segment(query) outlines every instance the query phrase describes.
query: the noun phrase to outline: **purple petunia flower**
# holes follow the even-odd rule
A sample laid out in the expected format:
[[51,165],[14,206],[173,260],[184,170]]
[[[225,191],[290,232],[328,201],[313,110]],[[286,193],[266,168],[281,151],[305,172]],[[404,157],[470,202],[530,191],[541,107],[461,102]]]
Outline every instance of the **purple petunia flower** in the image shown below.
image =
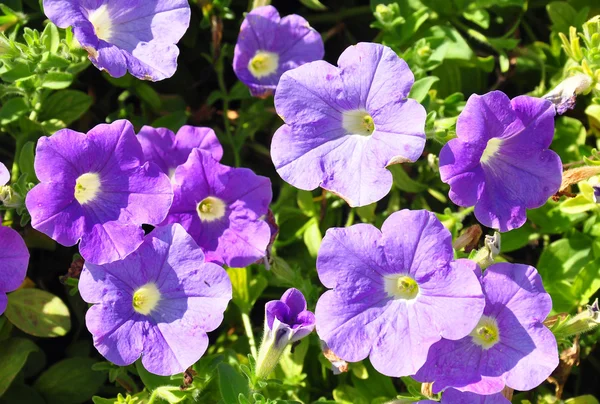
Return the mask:
[[[19,233],[8,227],[0,226],[0,315],[4,314],[8,301],[6,293],[18,289],[25,279],[30,256],[26,245]],[[0,162],[0,171],[3,166]]]
[[391,215],[384,223],[381,231],[369,224],[360,224],[345,228],[329,229],[324,238],[317,259],[317,269],[321,281],[329,290],[322,295],[316,306],[317,333],[338,357],[350,362],[360,361],[368,357],[377,371],[393,377],[412,375],[424,364],[430,346],[442,338],[459,339],[470,333],[483,313],[484,301],[481,286],[473,270],[478,266],[471,260],[454,261],[450,233],[431,212],[402,210]]
[[315,329],[315,317],[313,313],[307,310],[307,303],[302,293],[298,290],[294,288],[289,288],[282,296],[280,300],[272,301],[268,302],[265,307],[266,323],[268,329],[267,333],[272,334],[277,346],[283,346],[300,340],[310,334]]
[[440,155],[440,172],[442,181],[450,185],[450,199],[459,206],[475,206],[475,216],[484,225],[498,229],[503,232],[521,227],[526,222],[526,209],[537,208],[546,203],[547,199],[559,190],[562,179],[562,166],[560,157],[548,148],[553,140],[555,108],[550,101],[526,96],[518,96],[511,101],[503,92],[494,91],[482,96],[472,95],[457,121],[457,138],[449,141],[443,148]]
[[[500,393],[489,395],[479,395],[468,392],[463,392],[453,389],[447,389],[443,394],[440,403],[443,404],[510,404],[510,401]],[[431,404],[438,403],[437,401],[429,400],[424,400],[417,402],[420,404]]]
[[371,43],[360,43],[350,47],[340,56],[337,68],[324,61],[313,62],[283,74],[275,96],[276,111],[286,123],[274,135],[271,148],[271,155],[277,171],[285,181],[300,189],[311,190],[320,186],[342,197],[351,206],[364,206],[380,200],[391,190],[392,174],[385,168],[390,165],[417,160],[424,150],[426,110],[416,101],[407,98],[414,81],[414,77],[407,64],[388,47]]
[[221,164],[205,151],[193,149],[187,162],[176,169],[173,179],[174,193],[174,203],[164,223],[180,223],[204,251],[208,261],[235,267],[244,267],[264,257],[271,237],[270,226],[261,218],[267,214],[272,197],[271,184],[268,178],[256,175],[251,170],[244,168],[232,168]]
[[227,273],[216,264],[205,263],[204,253],[180,225],[176,224],[154,229],[138,249],[123,260],[104,265],[85,264],[79,284],[79,288],[82,298],[93,305],[86,314],[86,324],[93,337],[95,346],[104,357],[118,366],[125,366],[133,363],[141,356],[144,367],[152,373],[166,376],[183,372],[203,355],[208,345],[207,332],[212,331],[221,324],[224,312],[232,296],[232,287]]
[[305,19],[297,15],[291,15],[281,18],[274,6],[264,6],[256,8],[247,14],[242,24],[235,49],[233,65],[235,73],[240,80],[249,87],[251,93],[255,96],[265,96],[274,92],[283,73],[309,62],[322,59],[324,55],[324,47],[322,39],[319,33],[313,29]]
[[152,163],[143,164],[144,158],[142,150],[130,121],[120,120],[110,124],[100,124],[85,134],[66,129],[60,130],[50,137],[42,137],[38,142],[35,161],[35,171],[41,182],[27,194],[26,205],[32,219],[32,226],[66,247],[74,245],[81,239],[80,252],[84,259],[94,264],[103,264],[124,258],[133,251],[143,242],[144,234],[142,224],[158,224],[164,220],[172,203],[173,191],[169,178]]
[[487,302],[483,315],[469,335],[459,340],[452,341],[444,339],[433,345],[429,351],[427,361],[414,377],[421,382],[433,382],[433,391],[437,393],[448,387],[463,391],[486,395],[497,393],[507,386],[516,390],[526,391],[538,386],[552,373],[559,363],[557,343],[553,334],[543,323],[552,308],[551,298],[544,290],[541,278],[534,267],[519,264],[499,263],[488,268],[480,279]]
[[307,310],[307,303],[303,294],[298,290],[294,288],[289,288],[282,296],[280,300],[272,301],[268,302],[265,307],[265,321],[264,334],[257,360],[256,373],[259,378],[266,378],[274,369],[288,344],[299,341],[309,335],[315,329],[315,315],[311,312]]
[[4,186],[6,184],[10,181],[10,173],[6,167],[3,163],[0,163],[0,186]]
[[215,160],[220,161],[223,155],[223,149],[217,138],[215,133],[212,129],[208,128],[188,126],[184,126],[178,131],[176,136],[171,130],[164,128],[155,128],[148,126],[143,126],[138,135],[138,139],[141,143],[145,159],[154,163],[166,174],[172,178],[177,167],[186,162],[192,149],[198,148],[209,152]]
[[73,27],[74,36],[87,51],[90,59],[99,70],[106,70],[112,77],[122,77],[128,71],[134,76],[140,79],[156,81],[171,77],[176,72],[179,50],[176,44],[183,36],[189,25],[191,11],[187,0],[43,0],[45,15],[60,28]]

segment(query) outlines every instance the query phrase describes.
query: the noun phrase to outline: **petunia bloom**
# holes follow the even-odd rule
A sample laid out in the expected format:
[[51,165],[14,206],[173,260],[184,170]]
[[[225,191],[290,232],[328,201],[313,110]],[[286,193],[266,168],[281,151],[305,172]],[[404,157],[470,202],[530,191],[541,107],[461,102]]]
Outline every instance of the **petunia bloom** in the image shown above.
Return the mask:
[[84,259],[95,264],[103,264],[124,258],[131,253],[143,242],[144,234],[142,224],[159,224],[164,220],[172,203],[173,191],[169,178],[152,163],[144,163],[143,153],[130,121],[120,120],[110,124],[100,124],[85,134],[66,129],[60,130],[50,137],[41,137],[36,146],[35,171],[41,183],[35,186],[27,195],[26,205],[32,219],[32,226],[64,246],[73,246],[80,240],[80,252]]
[[249,87],[251,93],[255,96],[264,96],[274,93],[282,73],[309,62],[322,59],[324,55],[324,45],[320,34],[312,28],[306,20],[298,15],[291,15],[281,18],[277,10],[272,6],[262,6],[254,9],[246,15],[241,27],[234,53],[233,68],[238,78]]
[[176,44],[183,36],[189,26],[191,11],[187,0],[44,0],[43,5],[46,16],[60,28],[72,27],[75,38],[89,54],[89,58],[98,69],[105,70],[113,77],[123,77],[127,71],[139,79],[157,81],[171,77],[176,72],[179,50]]
[[296,342],[309,335],[315,329],[315,317],[313,313],[307,310],[307,304],[303,294],[295,288],[291,288],[286,291],[279,300],[268,302],[265,307],[265,321],[264,334],[257,361],[257,368],[256,372],[258,377],[265,378],[271,373],[288,344]]
[[[448,389],[443,393],[441,401],[438,403],[444,404],[510,404],[510,401],[500,393],[489,395],[479,395],[468,392],[463,392],[453,389]],[[423,400],[418,402],[420,404],[434,404],[439,402],[431,400]]]
[[86,314],[86,325],[93,337],[95,347],[106,359],[119,366],[131,365],[141,356],[143,366],[151,373],[167,376],[183,372],[204,354],[209,342],[207,333],[216,329],[222,322],[224,312],[232,296],[232,287],[227,273],[216,264],[205,263],[204,253],[180,225],[175,224],[154,229],[138,249],[123,260],[104,265],[85,264],[79,284],[79,290],[83,299],[93,305]]
[[[0,260],[0,315],[4,314],[8,301],[6,293],[14,291],[22,284],[25,279],[29,261],[29,252],[21,236],[14,230],[8,227],[0,226]],[[3,166],[0,162],[0,171]]]
[[256,175],[251,170],[244,168],[232,168],[221,164],[205,151],[194,148],[185,164],[178,166],[173,177],[174,201],[165,223],[180,223],[204,251],[208,261],[235,267],[244,267],[264,257],[271,238],[270,226],[261,218],[267,214],[272,197],[271,183],[268,178]]
[[486,304],[483,315],[469,335],[459,340],[452,341],[444,339],[433,345],[429,351],[427,361],[413,378],[423,382],[433,382],[433,391],[437,393],[449,387],[462,391],[485,395],[501,392],[505,386],[522,391],[533,389],[543,382],[559,364],[557,343],[553,334],[543,323],[552,308],[551,298],[544,290],[541,278],[534,267],[519,264],[499,263],[489,267],[481,278]]
[[340,57],[337,68],[324,61],[316,61],[285,73],[280,80],[275,97],[275,108],[285,123],[275,134],[271,146],[271,154],[276,170],[285,181],[302,190],[313,190],[319,186],[340,196],[351,206],[364,206],[380,200],[391,190],[393,174],[385,168],[394,164],[417,161],[424,149],[426,111],[417,101],[407,98],[414,81],[414,77],[407,64],[388,47],[371,43],[360,43],[346,49]]
[[544,98],[552,102],[555,106],[558,114],[562,115],[570,109],[574,109],[577,96],[584,93],[589,92],[594,82],[590,76],[586,74],[580,73],[569,77],[564,80],[551,91],[542,98]]
[[412,375],[425,363],[429,347],[443,338],[455,340],[468,336],[483,313],[484,301],[481,286],[474,272],[476,264],[469,260],[454,260],[450,233],[431,212],[402,210],[391,215],[383,224],[381,231],[369,224],[360,224],[345,228],[328,229],[317,258],[317,269],[320,280],[329,290],[320,297],[316,307],[317,334],[337,356],[349,362],[358,362],[368,357],[376,370],[386,375],[396,377]]
[[562,179],[562,166],[560,158],[555,152],[548,149],[553,139],[555,108],[550,101],[522,95],[511,100],[502,92],[494,91],[482,96],[472,95],[457,121],[457,138],[449,141],[440,152],[440,172],[442,181],[450,185],[450,199],[459,206],[475,206],[475,217],[484,225],[505,232],[522,226],[526,220],[526,209],[541,207],[559,189]]
[[138,139],[141,143],[145,159],[156,164],[164,173],[172,177],[177,167],[186,162],[192,149],[198,148],[209,152],[215,160],[220,161],[223,155],[223,149],[216,136],[215,132],[209,128],[186,126],[181,127],[176,136],[171,130],[164,128],[155,128],[148,126],[143,126],[138,135]]

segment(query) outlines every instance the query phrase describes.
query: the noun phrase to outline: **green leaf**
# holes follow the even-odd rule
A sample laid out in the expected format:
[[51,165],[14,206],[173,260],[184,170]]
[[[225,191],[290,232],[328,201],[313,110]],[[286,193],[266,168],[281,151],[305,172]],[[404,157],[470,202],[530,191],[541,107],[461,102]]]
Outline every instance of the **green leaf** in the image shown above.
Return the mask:
[[188,117],[188,113],[183,110],[181,111],[177,111],[167,115],[161,117],[155,120],[152,124],[153,127],[158,128],[167,128],[176,133],[182,126],[186,124]]
[[318,218],[314,217],[310,219],[308,226],[305,229],[303,236],[303,239],[311,257],[316,258],[322,241],[322,235],[319,227],[319,223]]
[[403,165],[392,165],[387,168],[392,172],[393,176],[393,182],[396,187],[401,190],[412,193],[418,193],[424,191],[428,188],[427,186],[411,179],[402,166]]
[[44,101],[39,117],[40,121],[46,121],[52,119],[56,119],[62,121],[66,127],[81,117],[92,106],[92,98],[83,92],[76,90],[65,90],[54,93]]
[[11,386],[3,396],[0,390],[0,404],[13,404],[17,403],[32,404],[47,404],[39,393],[33,388],[27,385],[19,384],[15,382]]
[[573,118],[563,116],[556,119],[555,136],[552,142],[551,148],[559,154],[563,162],[578,161],[582,159],[582,152],[587,154],[585,144],[587,133],[586,135],[586,130],[581,121]]
[[553,24],[552,29],[557,32],[561,32],[567,34],[571,25],[576,25],[577,12],[568,2],[564,1],[553,1],[546,6],[549,17]]
[[57,90],[64,89],[70,86],[74,78],[72,74],[64,72],[48,72],[44,77],[42,83],[42,87]]
[[414,99],[421,104],[428,94],[428,93],[432,86],[435,82],[439,81],[439,78],[435,76],[428,76],[423,78],[416,81],[413,86],[408,97]]
[[377,203],[372,203],[372,204],[356,208],[356,212],[363,222],[368,223],[373,223],[376,217],[375,212],[377,207]]
[[5,102],[0,109],[0,125],[4,126],[19,119],[19,118],[29,111],[29,107],[25,99],[20,97],[15,97],[17,98],[12,98]]
[[79,404],[89,400],[95,395],[106,380],[106,374],[92,370],[95,359],[78,357],[63,360],[54,365],[40,375],[34,385],[35,389],[44,397],[48,404]]
[[48,23],[45,28],[41,35],[40,40],[44,45],[49,52],[53,53],[57,53],[60,43],[60,37],[58,29],[53,23]]
[[48,292],[38,289],[20,289],[8,295],[8,304],[5,314],[8,319],[19,329],[28,334],[40,337],[57,337],[66,335],[71,327],[70,314],[68,309],[61,299]]
[[485,29],[488,29],[490,24],[490,15],[485,9],[477,8],[476,9],[470,10],[463,12],[463,17],[468,20],[476,24]]
[[514,251],[519,249],[525,246],[530,242],[538,238],[540,236],[536,234],[534,229],[528,221],[523,226],[519,228],[506,233],[503,233],[501,237],[501,252],[506,253]]
[[161,376],[153,374],[147,371],[144,367],[140,359],[135,362],[135,366],[139,376],[146,387],[151,391],[156,389],[162,386],[169,385],[177,386],[181,385],[181,381],[174,380],[167,376]]
[[26,175],[26,182],[37,182],[37,179],[34,167],[34,156],[35,142],[27,142],[22,148],[19,157],[19,168],[22,174]]
[[252,276],[250,268],[228,268],[227,272],[232,283],[233,302],[242,312],[249,313],[257,299],[258,299],[268,284],[267,280],[262,275]]
[[322,11],[327,10],[327,7],[324,5],[318,0],[300,0],[301,3],[307,7],[313,10]]
[[159,94],[148,84],[141,81],[136,81],[135,83],[134,90],[137,96],[144,102],[150,106],[153,111],[159,111],[161,107],[161,100]]
[[237,371],[230,365],[226,363],[220,363],[218,366],[218,378],[219,390],[224,403],[227,404],[238,404],[238,398],[240,394],[248,396],[250,392],[247,379]]
[[4,341],[0,345],[0,397],[7,391],[15,377],[21,370],[25,364],[30,353],[40,350],[39,349],[36,344],[31,341],[31,340],[19,338],[14,338]]

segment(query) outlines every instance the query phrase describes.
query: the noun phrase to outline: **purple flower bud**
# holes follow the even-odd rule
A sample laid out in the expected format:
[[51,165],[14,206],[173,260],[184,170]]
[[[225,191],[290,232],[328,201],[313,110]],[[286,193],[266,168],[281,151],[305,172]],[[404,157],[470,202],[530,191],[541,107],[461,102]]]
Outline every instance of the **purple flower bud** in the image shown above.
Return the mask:
[[314,330],[316,321],[313,313],[307,310],[306,300],[301,292],[295,288],[291,288],[284,293],[280,300],[272,301],[268,302],[265,307],[265,324],[263,340],[260,349],[257,362],[256,375],[261,378],[266,378],[274,369],[288,344],[296,342],[307,336]]

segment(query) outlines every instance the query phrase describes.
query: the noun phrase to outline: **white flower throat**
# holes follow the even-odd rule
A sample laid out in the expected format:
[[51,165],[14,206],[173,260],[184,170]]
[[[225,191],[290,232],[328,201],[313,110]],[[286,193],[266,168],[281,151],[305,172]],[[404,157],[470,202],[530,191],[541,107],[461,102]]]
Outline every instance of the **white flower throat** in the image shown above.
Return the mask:
[[261,51],[259,50],[252,59],[248,62],[248,68],[250,72],[254,77],[258,79],[266,77],[271,75],[277,72],[279,65],[279,54],[267,51]]
[[113,23],[106,3],[98,8],[89,12],[88,19],[93,26],[97,37],[102,40],[109,42],[113,34]]
[[342,126],[346,133],[350,135],[354,135],[369,136],[375,131],[375,124],[373,119],[369,113],[365,110],[355,110],[344,112],[342,114]]

